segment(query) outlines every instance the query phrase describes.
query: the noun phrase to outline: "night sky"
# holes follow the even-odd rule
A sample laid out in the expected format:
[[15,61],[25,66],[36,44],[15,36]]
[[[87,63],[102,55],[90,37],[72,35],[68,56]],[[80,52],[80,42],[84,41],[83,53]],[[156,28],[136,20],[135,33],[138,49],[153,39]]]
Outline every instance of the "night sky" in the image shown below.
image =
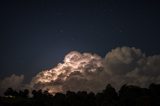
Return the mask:
[[104,57],[108,51],[114,48],[124,46],[134,47],[139,48],[148,55],[160,54],[160,49],[159,45],[160,39],[160,4],[159,0],[90,0],[92,1],[84,0],[76,0],[72,1],[66,0],[65,1],[59,0],[9,0],[1,0],[0,3],[0,58],[0,78],[3,78],[12,74],[24,74],[28,81],[29,79],[42,70],[50,68],[54,66],[58,63],[63,61],[65,54],[73,50],[76,50],[80,52],[91,52],[96,53]]

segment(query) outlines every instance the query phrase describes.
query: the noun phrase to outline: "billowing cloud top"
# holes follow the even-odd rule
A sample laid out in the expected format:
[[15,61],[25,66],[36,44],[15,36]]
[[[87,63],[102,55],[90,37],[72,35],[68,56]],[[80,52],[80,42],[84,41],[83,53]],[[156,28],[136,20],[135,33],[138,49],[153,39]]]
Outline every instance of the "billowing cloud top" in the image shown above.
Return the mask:
[[139,85],[144,87],[153,82],[155,83],[159,83],[160,81],[160,57],[159,55],[146,57],[144,53],[142,53],[140,49],[137,49],[133,47],[132,48],[128,47],[118,47],[107,53],[104,59],[99,56],[95,54],[87,53],[80,53],[76,51],[71,52],[66,55],[63,63],[60,63],[55,67],[49,70],[43,71],[38,74],[33,78],[32,83],[32,88],[37,89],[41,89],[45,90],[47,89],[51,92],[63,92],[69,90],[75,91],[82,90],[92,91],[96,92],[103,89],[104,88],[106,84],[110,83],[116,87],[117,88],[118,88],[124,84],[130,84]]
[[38,89],[47,90],[51,93],[60,92],[64,92],[68,90],[76,91],[81,90],[83,90],[97,92],[103,89],[109,83],[113,85],[114,87],[118,88],[124,84],[130,84],[137,85],[142,87],[146,87],[151,83],[160,83],[160,55],[148,56],[148,57],[143,53],[142,53],[140,49],[137,49],[133,47],[132,48],[128,47],[119,47],[112,50],[106,54],[105,58],[103,58],[96,54],[88,53],[82,53],[75,51],[73,51],[67,54],[64,58],[63,63],[60,63],[56,66],[49,70],[46,70],[39,73],[33,78],[29,86],[33,89]]
[[[51,92],[61,92],[67,90],[72,90],[87,89],[85,90],[91,89],[88,85],[88,88],[86,84],[86,86],[83,85],[88,81],[93,79],[93,77],[89,74],[93,74],[97,72],[97,71],[101,71],[103,67],[103,62],[101,57],[95,54],[88,53],[84,53],[82,54],[76,51],[72,51],[65,56],[64,61],[63,63],[60,63],[55,67],[49,70],[43,71],[36,75],[33,79],[31,83],[32,87],[36,89],[50,90],[48,91]],[[85,83],[81,83],[84,82],[86,82]]]
[[140,49],[125,47],[121,47],[123,48],[118,48],[114,49],[106,55],[105,60],[105,69],[111,78],[108,79],[108,82],[110,79],[110,83],[115,85],[117,87],[122,86],[122,84],[131,84],[140,86],[145,87],[152,83],[160,83],[160,55],[157,55],[146,57],[144,53],[142,53]]

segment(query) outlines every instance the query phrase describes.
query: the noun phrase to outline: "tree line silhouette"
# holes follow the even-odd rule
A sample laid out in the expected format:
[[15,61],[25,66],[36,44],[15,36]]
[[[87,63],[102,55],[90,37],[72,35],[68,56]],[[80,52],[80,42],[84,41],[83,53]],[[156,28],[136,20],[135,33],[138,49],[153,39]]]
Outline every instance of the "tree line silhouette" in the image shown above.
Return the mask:
[[55,95],[51,95],[48,91],[37,90],[33,90],[32,93],[33,97],[29,97],[29,90],[25,89],[26,90],[20,90],[18,93],[17,91],[10,88],[7,89],[4,94],[5,96],[0,97],[0,106],[160,106],[160,84],[149,84],[151,85],[147,88],[142,88],[137,86],[129,85],[123,85],[117,93],[115,89],[109,84],[108,84],[105,89],[101,92],[94,94],[96,93],[84,91],[80,91],[76,92],[68,91],[64,94],[62,93],[56,93]]

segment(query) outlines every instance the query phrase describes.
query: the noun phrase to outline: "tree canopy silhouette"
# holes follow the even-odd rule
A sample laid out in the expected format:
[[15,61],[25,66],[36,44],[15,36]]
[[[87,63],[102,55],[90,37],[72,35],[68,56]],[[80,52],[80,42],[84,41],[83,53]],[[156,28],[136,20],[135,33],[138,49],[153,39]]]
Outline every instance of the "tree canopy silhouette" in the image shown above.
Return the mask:
[[71,91],[67,91],[65,94],[61,93],[56,93],[55,95],[51,95],[48,91],[36,90],[34,90],[31,92],[33,96],[31,97],[29,97],[29,90],[25,89],[23,90],[17,91],[11,88],[6,89],[6,91],[4,93],[5,96],[1,96],[0,99],[0,106],[29,106],[27,105],[34,106],[36,105],[41,106],[160,106],[160,84],[152,84],[148,87],[150,88],[142,88],[137,86],[131,85],[123,85],[117,93],[115,89],[109,83],[103,91],[96,94],[92,92],[82,91],[75,92]]

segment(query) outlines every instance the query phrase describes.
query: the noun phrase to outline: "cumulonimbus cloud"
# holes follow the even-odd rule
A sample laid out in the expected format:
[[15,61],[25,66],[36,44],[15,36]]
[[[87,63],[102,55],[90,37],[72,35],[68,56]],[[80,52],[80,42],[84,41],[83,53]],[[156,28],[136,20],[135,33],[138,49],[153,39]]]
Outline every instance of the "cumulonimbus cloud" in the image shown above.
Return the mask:
[[[90,53],[82,53],[75,51],[73,51],[67,54],[64,59],[63,62],[58,64],[54,67],[48,70],[45,70],[40,72],[34,77],[29,85],[30,89],[38,89],[47,90],[51,93],[62,92],[66,92],[67,90],[76,91],[82,90],[89,91],[97,92],[103,90],[106,85],[110,83],[111,84],[118,89],[120,87],[124,84],[128,84],[137,85],[143,87],[147,87],[149,84],[154,83],[160,83],[160,55],[147,56],[139,49],[132,47],[118,47],[114,49],[113,49],[109,52],[108,52],[104,58],[96,54]],[[23,78],[23,76],[19,77],[15,77],[19,80],[18,81],[14,86],[17,85],[16,88],[22,83],[20,83]],[[8,79],[12,79],[13,75],[11,78],[7,78],[2,81],[1,81],[0,85],[5,82],[10,80],[6,80]]]
[[102,90],[106,85],[106,84],[110,83],[117,88],[118,88],[124,84],[129,84],[138,85],[144,87],[148,86],[148,84],[153,83],[159,83],[160,81],[160,55],[157,55],[146,57],[144,53],[139,49],[127,47],[119,47],[112,50],[106,54],[105,58],[103,58],[96,54],[88,53],[80,53],[76,51],[73,51],[67,54],[64,59],[63,63],[60,63],[55,67],[49,70],[43,71],[37,74],[33,79],[31,83],[33,89],[34,88],[39,89],[48,90],[53,93],[54,92],[64,92],[68,90],[76,91],[81,90],[93,91],[96,92]]
[[[68,90],[73,90],[75,91],[83,89],[84,90],[94,90],[96,86],[96,88],[98,88],[97,85],[99,83],[95,82],[100,78],[96,78],[100,72],[103,68],[103,59],[99,56],[97,54],[85,53],[80,53],[76,51],[72,51],[65,56],[63,63],[60,63],[55,67],[49,70],[43,71],[36,75],[33,79],[31,83],[32,88],[37,89],[48,90],[53,93],[56,92],[62,92]],[[94,84],[95,83],[97,84]]]
[[104,63],[105,69],[105,70],[110,77],[108,80],[113,86],[113,83],[116,87],[120,87],[123,84],[131,84],[140,86],[145,87],[152,83],[160,83],[160,55],[156,55],[147,57],[144,53],[142,53],[140,49],[137,49],[133,47],[132,48],[126,47],[121,47],[123,48],[118,48],[114,49],[106,55],[105,60],[105,65]]

